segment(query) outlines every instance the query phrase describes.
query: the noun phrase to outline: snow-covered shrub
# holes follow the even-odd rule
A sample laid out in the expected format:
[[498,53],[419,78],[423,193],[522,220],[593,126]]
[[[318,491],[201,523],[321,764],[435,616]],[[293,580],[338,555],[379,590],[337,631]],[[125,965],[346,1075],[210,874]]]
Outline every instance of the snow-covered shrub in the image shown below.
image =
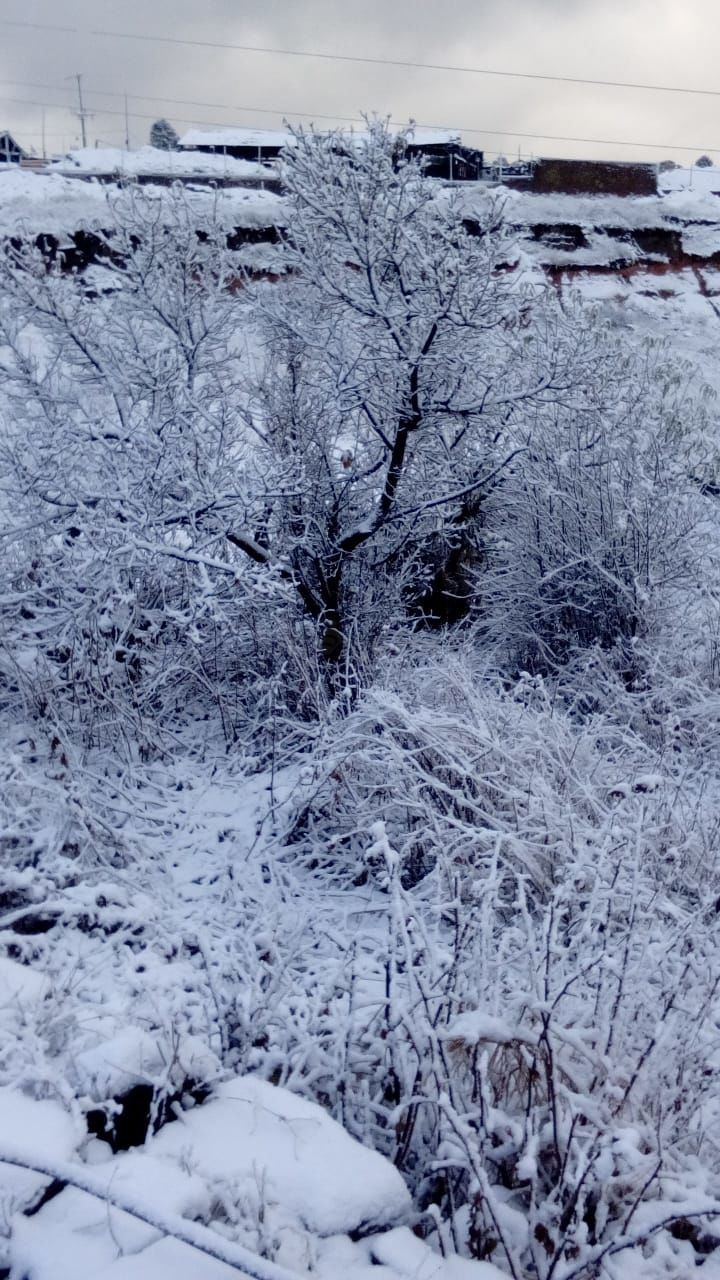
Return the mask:
[[[263,675],[265,636],[278,636],[271,617],[284,588],[272,568],[263,574],[258,610],[242,621],[249,594],[254,596],[257,565],[232,543],[234,526],[244,526],[248,500],[244,474],[248,451],[240,376],[244,346],[235,329],[239,305],[230,291],[234,268],[220,223],[197,227],[194,207],[174,190],[159,202],[136,194],[120,198],[107,211],[115,230],[106,243],[115,288],[100,298],[86,292],[80,277],[50,268],[35,247],[6,246],[2,259],[2,406],[0,516],[4,541],[1,644],[5,702],[59,723],[73,723],[90,743],[126,737],[136,746],[156,749],[163,719],[185,709],[218,715],[228,739],[242,718],[243,692]],[[244,699],[254,716],[255,691]]]
[[642,873],[642,803],[621,804],[615,821],[568,866],[558,869],[555,885],[542,906],[532,901],[524,879],[498,861],[474,887],[475,903],[460,908],[464,885],[457,875],[447,882],[444,905],[424,913],[399,884],[392,847],[385,841],[389,891],[393,894],[390,994],[388,1004],[388,1067],[396,1081],[398,1154],[420,1180],[417,1197],[447,1205],[461,1249],[504,1265],[515,1275],[592,1274],[603,1256],[647,1245],[647,1235],[690,1219],[712,1221],[720,1212],[717,1172],[698,1168],[698,1157],[715,1139],[712,1078],[719,1043],[706,1021],[718,990],[711,964],[715,906],[707,897],[699,909],[683,911]]
[[696,527],[700,514],[697,490],[690,479],[707,455],[707,418],[703,400],[691,386],[689,369],[672,363],[663,345],[628,350],[586,312],[577,316],[578,326],[585,326],[588,359],[564,400],[528,411],[517,438],[523,448],[486,505],[485,562],[477,581],[480,629],[496,644],[500,661],[515,664],[515,669],[546,672],[593,646],[616,651],[617,666],[631,681],[640,663],[633,647],[653,628],[662,596],[693,574],[699,554]]
[[718,1039],[708,1015],[718,995],[713,962],[719,881],[712,814],[699,811],[702,789],[683,777],[683,766],[605,715],[578,722],[537,679],[525,678],[509,692],[483,676],[482,669],[446,659],[399,675],[392,690],[374,691],[324,737],[314,777],[308,769],[294,814],[292,855],[305,857],[321,880],[367,880],[373,902],[386,898],[386,944],[380,945],[377,928],[355,932],[353,965],[358,989],[351,1002],[354,1048],[344,1061],[355,1086],[343,1100],[343,1117],[352,1130],[392,1153],[413,1183],[418,1203],[432,1215],[436,1204],[457,1248],[498,1263],[515,1275],[583,1274],[615,1251],[639,1247],[660,1228],[720,1212],[719,1170],[710,1154],[714,1131],[713,1081]]
[[407,884],[415,883],[436,866],[439,858],[462,873],[481,872],[498,852],[542,894],[552,879],[556,862],[564,866],[574,841],[566,819],[573,813],[593,826],[604,822],[613,793],[652,771],[659,757],[641,738],[606,716],[578,723],[551,685],[527,674],[508,689],[476,658],[466,643],[463,656],[424,659],[419,655],[389,671],[387,685],[371,688],[349,715],[329,721],[317,741],[314,767],[303,765],[303,784],[293,802],[287,837],[299,855],[310,857],[315,867],[343,880],[365,881],[374,872],[369,837],[375,819],[381,815]]
[[2,405],[0,527],[5,539],[0,648],[9,701],[29,714],[80,726],[89,745],[117,732],[149,752],[158,748],[158,725],[182,711],[218,716],[226,739],[255,737],[266,759],[281,716],[291,738],[297,721],[322,718],[329,697],[350,700],[372,680],[376,662],[398,627],[446,624],[472,612],[505,668],[547,669],[589,643],[628,645],[644,630],[657,587],[676,579],[686,560],[690,500],[680,484],[686,442],[702,434],[659,355],[622,356],[580,309],[564,310],[551,288],[508,269],[515,252],[492,201],[472,236],[453,200],[439,200],[414,163],[399,166],[388,129],[375,124],[350,150],[335,137],[300,133],[287,165],[290,210],[284,283],[236,291],[239,272],[219,216],[199,222],[192,198],[172,189],[160,198],[134,193],[113,200],[104,247],[112,289],[99,295],[30,246],[12,242],[2,254]]

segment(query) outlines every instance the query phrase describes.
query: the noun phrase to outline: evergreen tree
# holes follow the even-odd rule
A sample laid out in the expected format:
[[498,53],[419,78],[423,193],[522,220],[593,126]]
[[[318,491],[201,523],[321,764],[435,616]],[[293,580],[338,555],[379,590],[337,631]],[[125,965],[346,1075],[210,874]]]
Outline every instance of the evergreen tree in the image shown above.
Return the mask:
[[150,132],[150,145],[158,149],[169,151],[178,149],[179,141],[178,134],[170,122],[166,118],[162,118],[153,123]]

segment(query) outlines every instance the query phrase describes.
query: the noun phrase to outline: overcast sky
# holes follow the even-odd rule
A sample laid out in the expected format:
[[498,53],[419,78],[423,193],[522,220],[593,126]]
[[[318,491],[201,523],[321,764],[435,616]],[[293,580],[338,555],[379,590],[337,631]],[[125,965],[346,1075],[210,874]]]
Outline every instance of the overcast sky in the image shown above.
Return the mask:
[[[370,110],[397,120],[460,128],[466,141],[491,153],[528,154],[691,160],[706,150],[720,163],[720,14],[716,0],[369,0],[348,7],[335,0],[39,0],[2,0],[0,7],[0,129],[8,127],[22,145],[40,151],[43,111],[48,152],[59,152],[79,143],[79,124],[69,108],[77,102],[71,77],[82,72],[86,104],[94,114],[87,123],[88,141],[121,146],[125,133],[123,93],[129,94],[131,145],[145,143],[152,120],[165,114],[179,131],[205,123],[280,127],[283,118],[326,125]],[[717,89],[717,97],[515,79],[447,71],[383,66],[97,35],[98,31],[384,58],[520,72]],[[8,20],[75,28],[71,31],[32,29],[7,25]],[[611,144],[559,140],[558,135],[609,140]]]

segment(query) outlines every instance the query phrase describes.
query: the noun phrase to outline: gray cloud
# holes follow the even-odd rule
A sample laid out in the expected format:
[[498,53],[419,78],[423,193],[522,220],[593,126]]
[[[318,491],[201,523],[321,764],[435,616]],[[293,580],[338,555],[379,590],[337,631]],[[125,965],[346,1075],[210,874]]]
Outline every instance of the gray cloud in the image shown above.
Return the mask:
[[[720,99],[290,57],[91,36],[91,28],[168,34],[178,38],[274,46],[564,75],[712,87],[718,55],[714,0],[513,0],[446,0],[429,4],[403,0],[369,0],[361,6],[343,7],[334,0],[267,0],[262,4],[238,4],[236,0],[208,0],[202,8],[190,0],[135,0],[34,0],[25,6],[10,0],[7,18],[77,27],[77,35],[7,27],[0,29],[0,80],[21,82],[0,84],[0,123],[30,145],[39,147],[43,100],[49,149],[58,151],[74,144],[80,130],[71,112],[73,84],[64,78],[82,71],[88,105],[95,113],[88,126],[90,139],[120,144],[124,134],[122,93],[234,105],[233,110],[130,99],[132,142],[145,141],[152,118],[164,113],[182,130],[190,123],[278,125],[283,111],[294,117],[330,116],[338,120],[366,108],[404,119],[465,127],[467,140],[486,149],[542,153],[662,157],[664,151],[564,142],[535,134],[656,142],[678,157],[692,159],[699,148],[720,151]],[[690,147],[685,157],[668,149],[673,144]]]

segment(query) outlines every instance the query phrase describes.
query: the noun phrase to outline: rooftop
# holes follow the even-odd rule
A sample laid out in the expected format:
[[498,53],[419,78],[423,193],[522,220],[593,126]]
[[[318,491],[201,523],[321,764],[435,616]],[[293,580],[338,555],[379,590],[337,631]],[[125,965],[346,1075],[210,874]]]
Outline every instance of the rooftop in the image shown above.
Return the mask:
[[[238,147],[273,148],[295,145],[294,134],[288,130],[270,130],[239,128],[227,128],[203,129],[189,129],[180,139],[181,147],[187,149],[202,147]],[[406,130],[397,130],[405,134],[410,145],[423,146],[457,144],[461,141],[459,132],[410,125]],[[336,132],[359,142],[371,136],[365,128],[344,128],[336,130],[323,130],[318,132],[330,134]]]
[[192,149],[205,146],[216,147],[241,147],[272,148],[288,146],[294,143],[293,135],[288,130],[270,130],[239,128],[194,129],[187,131],[180,139],[180,147]]
[[188,176],[195,175],[209,177],[246,179],[267,177],[268,169],[256,162],[241,160],[229,157],[159,149],[151,146],[146,146],[133,150],[114,148],[83,148],[70,151],[67,155],[48,165],[48,171],[72,176],[117,174],[129,177],[152,176]]

